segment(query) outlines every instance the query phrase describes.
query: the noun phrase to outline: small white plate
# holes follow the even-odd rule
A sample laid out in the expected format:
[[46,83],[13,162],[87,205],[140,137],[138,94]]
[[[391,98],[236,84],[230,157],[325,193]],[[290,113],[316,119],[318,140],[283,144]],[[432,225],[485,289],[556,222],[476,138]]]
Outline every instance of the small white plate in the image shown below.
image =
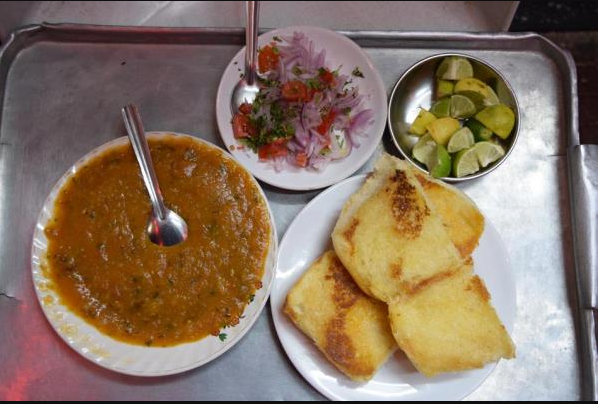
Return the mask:
[[[307,381],[322,394],[331,399],[338,400],[459,400],[473,392],[492,372],[497,364],[490,364],[479,370],[443,375],[429,379],[418,373],[403,353],[399,353],[389,359],[372,380],[366,383],[353,382],[329,363],[309,338],[304,335],[288,318],[282,311],[287,294],[307,268],[326,251],[332,248],[330,236],[344,204],[352,194],[360,188],[366,178],[362,175],[345,180],[320,194],[300,212],[288,229],[280,245],[278,264],[271,296],[271,305],[276,329],[283,346],[294,365]],[[516,292],[515,281],[503,241],[494,226],[486,219],[485,231],[473,256],[475,263],[475,271],[485,282],[492,296],[492,302],[508,331],[512,331],[516,314]]]
[[[85,156],[69,169],[53,188],[43,207],[34,232],[32,251],[32,263],[33,281],[40,304],[47,318],[55,330],[69,346],[87,359],[105,368],[121,373],[138,376],[164,376],[183,372],[198,367],[215,359],[234,346],[249,330],[259,316],[268,299],[272,284],[277,250],[277,236],[272,213],[269,207],[271,232],[271,240],[264,273],[262,280],[263,287],[257,291],[253,302],[246,307],[243,318],[237,326],[225,330],[227,337],[225,341],[211,336],[198,341],[167,348],[154,348],[123,343],[101,333],[94,327],[70,311],[61,303],[58,294],[51,288],[51,280],[45,275],[44,268],[48,241],[43,230],[52,216],[55,201],[62,187],[84,164],[112,147],[125,144],[129,142],[125,136],[102,145]],[[162,132],[148,133],[148,137],[159,138],[171,136],[185,136],[221,152],[224,158],[233,159],[219,148],[198,138],[185,135]],[[260,186],[252,177],[255,186],[259,189],[266,204],[267,200]]]
[[362,105],[373,110],[375,122],[370,126],[367,137],[360,138],[360,148],[354,148],[349,156],[341,160],[331,162],[324,170],[318,171],[295,168],[286,166],[282,171],[276,172],[270,163],[260,162],[256,154],[249,150],[237,150],[238,143],[233,134],[231,122],[232,118],[230,103],[232,92],[239,80],[240,70],[244,69],[245,47],[234,57],[226,69],[220,82],[217,94],[216,108],[218,127],[224,143],[233,156],[256,177],[264,182],[282,189],[295,190],[310,190],[323,188],[336,183],[348,177],[364,165],[375,150],[380,141],[384,131],[387,111],[387,94],[380,75],[368,56],[358,45],[348,38],[335,32],[317,27],[298,26],[283,28],[267,32],[259,37],[259,46],[263,46],[271,42],[274,36],[292,36],[294,32],[303,32],[309,39],[313,40],[316,50],[326,49],[326,65],[334,69],[342,65],[341,73],[350,76],[354,67],[359,67],[365,78],[356,79],[361,94],[369,95]]

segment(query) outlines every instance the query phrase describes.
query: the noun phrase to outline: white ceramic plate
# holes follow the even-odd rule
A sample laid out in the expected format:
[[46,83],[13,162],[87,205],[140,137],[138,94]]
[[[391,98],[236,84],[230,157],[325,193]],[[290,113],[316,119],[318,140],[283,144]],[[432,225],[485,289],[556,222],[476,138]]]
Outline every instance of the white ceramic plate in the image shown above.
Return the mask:
[[[208,337],[196,342],[165,348],[154,348],[127,344],[113,339],[101,333],[95,328],[68,310],[60,301],[59,297],[51,287],[51,281],[45,274],[43,270],[47,248],[47,239],[44,233],[44,229],[52,214],[55,200],[66,181],[80,169],[85,163],[112,147],[128,143],[128,139],[123,137],[105,144],[89,153],[68,170],[53,188],[43,207],[36,226],[33,238],[32,257],[33,280],[40,304],[51,325],[67,344],[87,359],[103,367],[121,373],[139,376],[163,376],[183,372],[201,366],[223,354],[237,343],[248,331],[257,319],[267,301],[272,284],[277,250],[277,238],[273,217],[269,207],[271,232],[271,241],[262,282],[264,287],[257,291],[254,301],[246,307],[243,318],[237,326],[226,329],[227,339],[223,342],[217,337]],[[215,146],[200,139],[188,136],[194,140],[221,152],[224,157],[232,160],[230,156]],[[171,136],[187,136],[178,134],[156,132],[148,135],[155,138]],[[258,183],[252,179],[260,191],[267,205],[267,201]]]
[[277,173],[270,163],[260,162],[256,154],[249,150],[237,150],[238,143],[233,134],[231,122],[232,118],[230,103],[232,92],[239,79],[240,69],[244,69],[245,47],[234,57],[224,72],[218,89],[216,105],[217,120],[220,133],[226,147],[238,161],[259,179],[278,188],[293,190],[310,190],[322,188],[338,182],[350,176],[364,164],[375,150],[384,132],[387,109],[387,95],[382,79],[366,53],[356,44],[346,37],[330,30],[314,27],[298,26],[278,29],[261,35],[259,39],[259,46],[263,46],[271,42],[274,36],[292,36],[294,32],[304,32],[314,43],[316,50],[326,49],[326,65],[334,69],[342,65],[341,72],[350,76],[353,69],[358,66],[364,74],[364,79],[355,79],[360,89],[360,93],[370,95],[363,105],[373,110],[375,122],[369,129],[367,138],[360,138],[361,147],[353,149],[351,154],[344,159],[333,162],[320,172],[311,170],[288,167]]
[[[330,236],[343,206],[350,196],[359,189],[365,180],[365,176],[356,176],[340,183],[321,193],[300,212],[288,229],[281,243],[276,274],[271,296],[271,305],[276,329],[283,346],[294,365],[311,385],[328,398],[336,400],[460,400],[474,391],[490,374],[497,364],[490,364],[483,369],[441,376],[429,379],[419,374],[404,355],[399,353],[389,359],[372,380],[366,383],[353,382],[329,363],[315,346],[288,318],[282,311],[287,294],[307,268],[326,251],[332,248]],[[492,302],[507,329],[512,331],[516,313],[516,291],[514,278],[503,241],[493,225],[486,218],[486,229],[474,254],[475,271],[485,281],[492,296]]]

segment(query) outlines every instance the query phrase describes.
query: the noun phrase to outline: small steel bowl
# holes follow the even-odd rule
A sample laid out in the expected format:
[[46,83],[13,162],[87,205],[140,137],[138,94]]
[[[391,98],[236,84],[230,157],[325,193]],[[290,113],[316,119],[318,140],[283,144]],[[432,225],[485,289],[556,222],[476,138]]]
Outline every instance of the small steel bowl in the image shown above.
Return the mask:
[[390,96],[388,108],[388,126],[395,144],[403,157],[422,171],[428,173],[427,169],[411,157],[411,150],[419,138],[408,133],[409,128],[417,116],[420,107],[430,109],[435,97],[434,91],[436,78],[435,73],[442,60],[448,56],[460,56],[468,59],[474,68],[474,77],[479,79],[490,85],[495,90],[500,102],[510,107],[515,112],[515,126],[510,137],[501,143],[505,148],[505,156],[490,165],[471,175],[459,178],[451,177],[440,178],[447,182],[460,182],[478,178],[494,170],[504,162],[510,155],[517,141],[519,134],[520,111],[515,94],[507,80],[494,68],[487,63],[475,57],[456,53],[445,53],[426,58],[418,62],[407,70],[396,83]]

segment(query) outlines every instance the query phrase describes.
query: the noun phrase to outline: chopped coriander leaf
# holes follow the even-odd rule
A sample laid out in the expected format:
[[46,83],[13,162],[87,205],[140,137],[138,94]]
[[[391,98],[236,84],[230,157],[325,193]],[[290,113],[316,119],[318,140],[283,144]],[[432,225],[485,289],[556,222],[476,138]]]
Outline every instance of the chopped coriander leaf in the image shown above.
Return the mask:
[[321,90],[322,88],[322,84],[320,80],[316,78],[311,78],[306,81],[307,86],[313,90]]
[[362,72],[360,71],[359,67],[354,67],[356,68],[352,71],[352,75],[356,77],[364,78],[364,76]]
[[250,303],[254,303],[253,302],[255,298],[255,295],[250,295],[249,300]]
[[275,46],[273,46],[272,49],[273,53],[277,55],[280,53],[279,49]]
[[297,76],[299,76],[304,73],[298,65],[295,65],[292,69],[292,73]]
[[227,338],[228,337],[226,333],[220,333],[218,336],[221,341],[224,342]]
[[[271,88],[276,87],[280,85],[280,82],[275,80],[272,80],[264,78],[258,76],[258,82],[261,84],[265,87]],[[262,95],[261,92],[260,95]]]
[[351,108],[349,107],[347,107],[343,109],[342,112],[345,115],[349,115],[351,112]]
[[282,39],[279,38],[281,37],[275,36],[274,35],[273,40],[277,42],[282,42]]

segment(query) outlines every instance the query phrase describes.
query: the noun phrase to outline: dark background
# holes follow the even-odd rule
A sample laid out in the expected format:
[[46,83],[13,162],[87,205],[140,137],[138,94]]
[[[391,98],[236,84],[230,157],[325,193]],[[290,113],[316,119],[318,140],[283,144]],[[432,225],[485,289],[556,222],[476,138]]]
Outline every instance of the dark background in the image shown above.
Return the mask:
[[582,143],[589,143],[598,144],[598,1],[521,1],[510,29],[515,32],[530,31],[541,33],[561,47],[571,52],[576,62],[578,79],[580,135]]

